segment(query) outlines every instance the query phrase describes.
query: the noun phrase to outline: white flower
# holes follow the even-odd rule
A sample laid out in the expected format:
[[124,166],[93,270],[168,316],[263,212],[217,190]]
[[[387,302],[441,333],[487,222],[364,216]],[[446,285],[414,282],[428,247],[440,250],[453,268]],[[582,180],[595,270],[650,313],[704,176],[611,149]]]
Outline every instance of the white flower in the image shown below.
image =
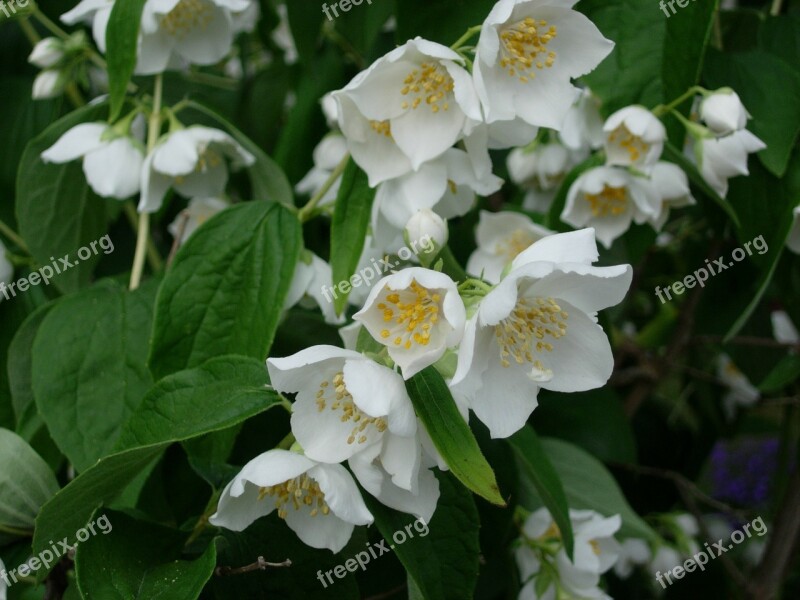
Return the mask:
[[325,117],[327,125],[329,129],[337,129],[339,120],[337,100],[333,97],[333,93],[326,93],[320,101],[322,111]]
[[512,150],[507,159],[507,165],[512,181],[527,190],[523,205],[524,209],[543,213],[548,211],[559,186],[571,169],[586,158],[586,153],[572,151],[557,141],[546,143],[536,144],[533,149],[519,148]]
[[476,233],[477,248],[470,257],[467,264],[467,272],[494,284],[499,283],[504,269],[521,253],[535,242],[555,232],[533,222],[530,218],[522,214],[508,211],[496,213],[481,210]]
[[704,98],[700,105],[700,118],[713,133],[718,136],[725,136],[745,128],[749,117],[748,113],[737,94],[729,88],[723,88]]
[[181,245],[202,225],[212,217],[230,206],[228,202],[219,198],[209,197],[207,198],[193,198],[189,203],[188,207],[180,213],[168,227],[169,231],[173,237],[177,237],[181,234],[180,243]]
[[[379,443],[370,446],[349,459],[348,463],[359,483],[372,495],[383,504],[391,508],[417,516],[427,523],[434,514],[440,494],[438,481],[431,469],[437,463],[423,450],[420,436],[403,437],[388,435]],[[423,426],[418,423],[418,430],[422,432]]]
[[588,74],[612,51],[614,44],[603,37],[595,25],[583,15],[571,9],[572,2],[555,3],[548,0],[500,0],[493,8],[483,25],[477,48],[474,69],[475,85],[485,112],[487,122],[509,121],[519,117],[531,125],[559,129],[569,108],[575,101],[578,91],[569,80]]
[[[146,0],[142,14],[136,72],[143,75],[160,73],[171,68],[179,68],[185,64],[212,65],[222,60],[231,49],[235,33],[234,16],[251,8],[252,0]],[[62,15],[61,20],[70,25],[83,21],[92,23],[95,42],[102,52],[106,51],[106,29],[113,5],[113,0],[83,0],[72,10]]]
[[575,227],[593,226],[597,231],[597,239],[609,249],[615,240],[630,228],[632,221],[640,224],[658,219],[661,208],[661,200],[656,190],[648,180],[634,175],[625,169],[605,166],[594,168],[582,174],[570,187],[561,220]]
[[465,135],[469,135],[482,118],[479,102],[469,73],[461,65],[464,61],[457,53],[439,44],[417,38],[390,52],[352,80],[345,88],[333,93],[337,101],[340,124],[354,160],[367,172],[372,188],[380,183],[420,169],[423,164],[440,156]]
[[748,407],[753,405],[760,399],[760,392],[735,365],[729,356],[725,354],[721,354],[718,358],[717,365],[717,377],[729,390],[723,398],[723,408],[728,419],[732,419],[735,414],[737,407]]
[[446,274],[422,268],[413,267],[385,277],[379,281],[371,291],[363,309],[354,315],[354,320],[362,322],[374,339],[388,348],[389,355],[401,369],[404,379],[408,379],[440,359],[448,348],[456,346],[463,337],[466,311],[455,284]]
[[800,206],[796,206],[793,212],[794,218],[793,225],[786,243],[787,247],[794,253],[800,254]]
[[83,170],[90,187],[100,196],[119,199],[126,199],[140,192],[140,179],[144,158],[144,148],[135,126],[132,135],[121,135],[105,122],[79,124],[63,134],[55,144],[43,152],[41,156],[43,161],[60,164],[70,162],[79,158],[83,158]]
[[374,522],[352,477],[343,466],[336,464],[319,464],[303,455],[275,448],[251,460],[222,492],[217,511],[209,520],[211,524],[235,531],[242,531],[256,520],[277,510],[278,514],[306,545],[316,548],[327,548],[336,554],[349,542],[355,525],[367,525]]
[[787,312],[783,310],[776,310],[771,313],[771,322],[773,330],[773,337],[779,342],[787,344],[800,344],[800,335],[798,331]]
[[593,229],[544,237],[516,257],[508,275],[482,299],[474,316],[468,321],[459,353],[457,370],[451,382],[451,388],[489,429],[493,438],[507,437],[521,428],[537,405],[538,388],[564,392],[584,391],[604,386],[613,371],[613,356],[606,334],[596,321],[596,311],[621,303],[631,282],[631,266],[591,267],[598,257]]
[[644,540],[635,538],[630,538],[623,541],[620,547],[619,559],[614,567],[615,574],[622,579],[628,579],[636,566],[646,564],[651,560],[652,556],[649,546]]
[[40,72],[34,80],[32,91],[32,99],[37,100],[52,99],[60,96],[63,92],[66,84],[66,80],[61,71],[53,69],[47,69]]
[[680,566],[683,562],[681,556],[678,551],[671,547],[661,545],[656,551],[649,568],[654,573],[667,573],[677,566]]
[[603,130],[603,121],[600,111],[600,101],[587,89],[583,89],[577,100],[568,111],[560,130],[559,136],[563,144],[575,152],[587,149],[596,149],[602,147],[605,137]]
[[429,209],[422,209],[411,217],[406,225],[404,232],[407,240],[412,241],[417,241],[428,239],[439,249],[443,248],[448,242],[449,234],[447,222],[438,215]]
[[673,520],[682,533],[690,537],[696,537],[700,531],[697,519],[692,515],[688,513],[681,513],[673,516]]
[[659,161],[653,168],[650,177],[651,182],[661,199],[660,213],[650,220],[654,228],[658,231],[663,227],[669,216],[671,209],[684,207],[697,204],[691,193],[688,178],[685,172],[675,164]]
[[642,170],[649,170],[658,160],[662,154],[667,135],[665,127],[653,113],[641,106],[629,106],[618,111],[610,116],[604,124],[606,160],[608,165],[629,166]]
[[273,386],[280,391],[298,394],[291,415],[292,431],[309,458],[326,463],[338,463],[351,457],[388,436],[415,437],[417,425],[414,410],[401,377],[392,370],[375,362],[356,352],[330,346],[314,346],[289,357],[268,359],[267,364]]
[[298,261],[295,271],[284,305],[284,310],[287,310],[298,304],[308,308],[319,307],[326,323],[333,325],[342,325],[346,320],[344,315],[337,315],[331,298],[325,295],[332,284],[332,269],[330,264],[311,252],[307,252],[305,258]]
[[[611,569],[619,557],[620,547],[614,536],[621,526],[621,519],[619,515],[606,518],[591,510],[569,510],[574,536],[574,561],[570,560],[563,546],[560,531],[545,507],[530,515],[523,526],[523,540],[514,553],[524,586],[518,598],[527,600],[536,598],[536,578],[542,571],[542,561],[548,561],[560,580],[551,583],[542,598],[556,598],[554,587],[560,587],[570,598],[593,599],[605,599],[609,597],[599,588],[601,575]],[[525,540],[535,541],[539,544],[550,545],[555,553],[555,559],[531,545],[526,544]]]
[[723,198],[727,196],[728,190],[728,180],[739,175],[749,175],[748,162],[749,154],[763,150],[766,146],[762,141],[748,130],[741,130],[721,138],[705,138],[694,142],[694,151],[689,150],[689,155],[698,165],[705,181]]
[[[343,136],[338,133],[330,133],[320,141],[313,151],[313,157],[314,165],[308,173],[295,187],[296,192],[300,194],[313,195],[317,193],[328,180],[333,172],[347,154],[347,145]],[[320,201],[319,206],[323,206],[335,202],[341,182],[341,178],[339,178]]]
[[279,17],[279,24],[272,34],[272,40],[280,49],[284,51],[284,60],[288,66],[298,63],[299,55],[289,22],[287,6],[282,3],[277,5],[276,10]]
[[49,37],[41,40],[36,44],[28,58],[28,62],[42,69],[47,69],[56,66],[64,57],[64,44],[57,38]]
[[151,213],[159,210],[166,193],[171,187],[186,197],[217,196],[223,195],[228,179],[228,168],[225,161],[226,157],[230,159],[234,168],[252,165],[256,159],[228,134],[219,130],[201,126],[193,126],[168,134],[146,158],[141,173],[141,196],[138,211]]
[[470,153],[452,147],[438,158],[426,163],[418,170],[380,184],[375,197],[373,215],[373,230],[380,239],[387,239],[389,232],[377,233],[381,226],[376,222],[380,216],[392,227],[400,231],[415,213],[423,209],[433,209],[441,218],[449,219],[464,215],[474,206],[477,194],[486,196],[499,190],[503,181],[491,173],[491,162],[485,149]]

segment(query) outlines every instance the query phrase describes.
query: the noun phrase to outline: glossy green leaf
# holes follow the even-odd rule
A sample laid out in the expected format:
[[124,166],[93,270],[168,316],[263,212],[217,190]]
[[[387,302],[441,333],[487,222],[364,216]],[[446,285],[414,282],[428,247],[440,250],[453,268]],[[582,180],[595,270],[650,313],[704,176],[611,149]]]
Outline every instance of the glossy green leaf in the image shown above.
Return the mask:
[[278,203],[252,202],[235,206],[217,215],[191,236],[178,253],[162,284],[157,298],[154,331],[149,365],[156,378],[201,364],[210,358],[235,353],[265,361],[281,318],[284,303],[298,259],[302,242],[300,225],[294,213]]
[[472,491],[492,503],[501,506],[505,505],[491,467],[482,454],[475,438],[468,425],[461,416],[449,390],[442,377],[434,367],[428,367],[406,382],[406,386],[419,418],[425,427],[435,446],[449,467],[454,476]]
[[112,8],[105,33],[106,37],[106,57],[109,83],[110,105],[110,121],[115,121],[119,115],[124,104],[128,85],[135,69],[137,60],[137,50],[142,12],[147,0],[128,0],[124,2],[115,2]]

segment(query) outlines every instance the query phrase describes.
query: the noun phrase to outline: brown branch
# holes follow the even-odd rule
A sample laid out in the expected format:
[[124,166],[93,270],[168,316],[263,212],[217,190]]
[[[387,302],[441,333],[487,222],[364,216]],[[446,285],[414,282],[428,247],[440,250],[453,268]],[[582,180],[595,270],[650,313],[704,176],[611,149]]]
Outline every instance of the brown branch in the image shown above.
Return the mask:
[[741,336],[732,338],[724,342],[724,336],[714,335],[702,335],[696,336],[691,340],[692,344],[727,344],[770,348],[786,350],[796,350],[800,351],[800,344],[780,342],[776,340],[768,338],[762,338],[751,336]]
[[220,566],[215,569],[214,574],[218,576],[232,576],[239,575],[261,570],[262,571],[266,570],[269,568],[280,568],[291,567],[292,562],[289,558],[280,563],[275,563],[267,562],[263,556],[259,556],[257,561],[249,565],[238,567]]

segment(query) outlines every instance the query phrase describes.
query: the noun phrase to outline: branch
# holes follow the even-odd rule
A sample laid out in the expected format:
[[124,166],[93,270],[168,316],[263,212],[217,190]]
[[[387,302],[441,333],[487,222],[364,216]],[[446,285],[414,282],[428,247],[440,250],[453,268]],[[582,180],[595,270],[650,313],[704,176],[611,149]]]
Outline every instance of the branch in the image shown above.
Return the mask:
[[244,574],[256,571],[264,571],[268,568],[283,568],[292,566],[292,562],[289,558],[280,563],[275,563],[267,562],[263,556],[259,556],[257,561],[247,566],[239,567],[220,566],[215,569],[214,573],[218,576],[232,576]]

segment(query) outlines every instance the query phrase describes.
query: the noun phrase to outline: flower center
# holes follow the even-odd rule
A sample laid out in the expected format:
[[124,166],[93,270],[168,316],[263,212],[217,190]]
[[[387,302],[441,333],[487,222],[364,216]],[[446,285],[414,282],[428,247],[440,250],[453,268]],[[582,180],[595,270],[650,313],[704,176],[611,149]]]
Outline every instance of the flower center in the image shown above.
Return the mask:
[[414,343],[426,347],[430,342],[432,327],[439,321],[441,294],[431,291],[419,285],[416,281],[412,281],[411,285],[408,289],[387,294],[384,302],[378,304],[378,308],[383,311],[384,323],[393,323],[392,329],[383,329],[380,336],[384,339],[388,339],[394,335],[394,346],[403,346],[409,350]]
[[387,120],[383,121],[379,121],[371,120],[369,122],[371,129],[375,132],[388,138],[392,138],[391,126],[390,121]]
[[534,352],[553,351],[553,346],[548,340],[557,340],[567,334],[568,313],[562,309],[553,298],[536,298],[532,299],[520,299],[511,314],[505,319],[495,326],[496,341],[500,349],[501,363],[504,368],[510,367],[512,357],[517,364],[531,363],[539,372],[548,372],[540,360],[534,358]]
[[451,96],[454,90],[454,80],[440,64],[434,63],[422,63],[419,69],[414,69],[404,80],[404,86],[401,91],[401,95],[408,98],[401,105],[404,110],[411,108],[415,110],[424,102],[430,107],[433,113],[437,113],[441,110],[449,111],[449,104],[446,100]]
[[318,411],[322,412],[327,409],[342,412],[341,422],[351,422],[355,424],[347,440],[348,444],[358,443],[362,444],[367,441],[367,437],[364,433],[369,426],[373,426],[381,433],[385,431],[387,427],[386,419],[370,417],[361,411],[355,404],[351,395],[347,389],[345,384],[343,372],[339,371],[331,381],[325,380],[320,384],[316,399]]
[[584,194],[586,200],[590,205],[593,216],[598,217],[617,216],[625,212],[628,201],[626,187],[612,187],[605,184],[603,190],[597,194]]
[[281,519],[286,519],[289,507],[293,507],[295,511],[300,510],[302,506],[310,507],[310,516],[315,517],[319,512],[327,516],[331,511],[325,500],[325,495],[321,490],[318,483],[305,474],[293,479],[277,485],[260,488],[258,499],[262,500],[268,496],[273,497],[278,514]]
[[495,248],[495,253],[505,257],[510,261],[514,259],[531,245],[535,240],[530,232],[521,229],[517,229],[512,233],[497,244]]
[[161,20],[161,26],[168,34],[179,37],[183,37],[193,30],[198,29],[205,30],[213,19],[212,9],[208,2],[204,0],[182,0],[168,13]]
[[556,58],[556,52],[547,50],[547,46],[557,35],[557,27],[552,25],[548,27],[547,21],[543,20],[538,21],[529,17],[505,29],[500,35],[502,44],[503,56],[499,65],[513,77],[519,76],[520,82],[527,83],[535,78],[536,74],[533,67],[539,70],[552,67]]
[[639,137],[632,134],[624,124],[623,124],[609,134],[609,142],[617,145],[628,152],[631,162],[635,163],[648,153],[650,146]]

